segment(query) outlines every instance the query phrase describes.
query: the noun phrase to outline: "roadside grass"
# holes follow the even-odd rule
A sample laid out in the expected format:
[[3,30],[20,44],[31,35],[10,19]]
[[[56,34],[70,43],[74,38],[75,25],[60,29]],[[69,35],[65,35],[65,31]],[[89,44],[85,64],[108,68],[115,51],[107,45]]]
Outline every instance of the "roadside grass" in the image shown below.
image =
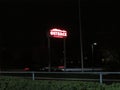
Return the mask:
[[100,84],[96,82],[88,82],[76,81],[72,81],[56,80],[33,80],[27,79],[20,77],[13,77],[5,76],[1,76],[0,79],[0,90],[120,90],[120,83],[114,83],[110,85],[102,84]]

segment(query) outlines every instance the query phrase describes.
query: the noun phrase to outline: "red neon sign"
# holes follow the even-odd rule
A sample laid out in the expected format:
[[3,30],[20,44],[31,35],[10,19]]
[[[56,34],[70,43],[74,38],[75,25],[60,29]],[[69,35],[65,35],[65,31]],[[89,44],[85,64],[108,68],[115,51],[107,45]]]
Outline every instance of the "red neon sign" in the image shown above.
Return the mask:
[[50,36],[54,37],[55,38],[66,38],[67,36],[67,31],[58,29],[51,29],[50,32]]

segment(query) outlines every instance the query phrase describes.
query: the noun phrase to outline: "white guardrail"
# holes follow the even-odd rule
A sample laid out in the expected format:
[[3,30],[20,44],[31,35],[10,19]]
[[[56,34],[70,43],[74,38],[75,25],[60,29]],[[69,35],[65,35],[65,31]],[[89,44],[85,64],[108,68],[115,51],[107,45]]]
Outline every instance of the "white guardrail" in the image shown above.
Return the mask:
[[[98,80],[100,83],[101,85],[103,82],[103,75],[117,75],[115,74],[120,75],[120,72],[35,72],[31,71],[23,72],[9,71],[0,71],[0,76],[4,76],[4,74],[9,74],[8,77],[10,74],[10,77],[13,73],[15,77],[16,76],[20,74],[25,74],[23,76],[26,74],[30,74],[30,78],[31,76],[32,80],[34,80],[39,76],[34,76],[37,74],[69,74],[67,75],[74,74],[78,74],[83,75],[81,74],[90,75],[99,75],[99,79],[90,79],[90,77],[89,77],[85,79],[80,78],[74,79],[71,78],[71,80],[80,80],[91,81],[89,80],[93,81]],[[68,80],[70,79],[64,78],[50,78],[53,79],[59,79]],[[51,79],[47,77],[46,79]],[[111,79],[107,80],[110,81],[110,80]],[[116,81],[118,80],[117,78]],[[42,77],[41,78],[42,80]]]

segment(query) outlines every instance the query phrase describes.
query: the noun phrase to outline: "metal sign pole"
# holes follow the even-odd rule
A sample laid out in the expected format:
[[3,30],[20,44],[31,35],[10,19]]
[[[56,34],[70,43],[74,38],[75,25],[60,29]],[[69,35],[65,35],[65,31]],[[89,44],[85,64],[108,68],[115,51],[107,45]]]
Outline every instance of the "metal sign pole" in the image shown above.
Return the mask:
[[62,39],[64,40],[64,44],[63,42],[64,48],[64,71],[66,71],[66,38]]
[[50,38],[48,34],[48,60],[49,58],[48,65],[48,71],[51,72],[51,53],[50,42]]

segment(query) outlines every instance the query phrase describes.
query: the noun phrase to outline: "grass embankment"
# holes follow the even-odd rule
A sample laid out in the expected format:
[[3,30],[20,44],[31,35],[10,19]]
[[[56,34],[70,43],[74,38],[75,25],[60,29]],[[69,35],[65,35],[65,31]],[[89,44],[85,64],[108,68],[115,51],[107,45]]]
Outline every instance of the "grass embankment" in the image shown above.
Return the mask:
[[119,83],[108,85],[104,85],[106,84],[101,85],[98,83],[93,82],[89,82],[73,81],[68,81],[52,80],[53,81],[49,80],[30,80],[21,78],[13,77],[0,77],[0,90],[120,90],[120,85]]

